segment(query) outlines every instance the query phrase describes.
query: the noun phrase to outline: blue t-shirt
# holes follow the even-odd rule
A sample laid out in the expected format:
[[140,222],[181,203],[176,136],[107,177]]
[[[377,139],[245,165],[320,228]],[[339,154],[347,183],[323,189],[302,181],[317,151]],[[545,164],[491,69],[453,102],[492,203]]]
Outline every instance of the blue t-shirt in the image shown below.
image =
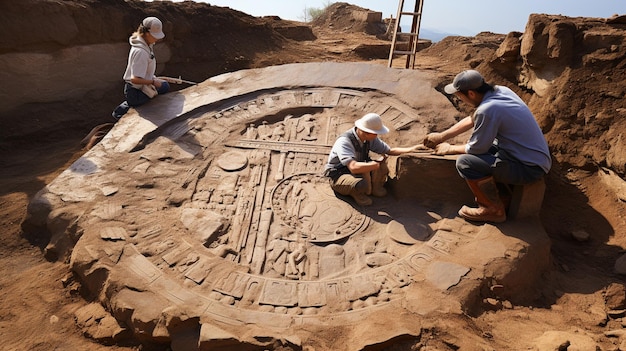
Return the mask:
[[532,113],[522,99],[509,88],[502,86],[495,86],[494,91],[490,91],[485,94],[483,100],[476,110],[472,118],[474,123],[474,130],[465,148],[467,154],[485,154],[493,144],[510,155],[524,164],[531,166],[540,166],[547,174],[550,169],[552,163],[547,142]]

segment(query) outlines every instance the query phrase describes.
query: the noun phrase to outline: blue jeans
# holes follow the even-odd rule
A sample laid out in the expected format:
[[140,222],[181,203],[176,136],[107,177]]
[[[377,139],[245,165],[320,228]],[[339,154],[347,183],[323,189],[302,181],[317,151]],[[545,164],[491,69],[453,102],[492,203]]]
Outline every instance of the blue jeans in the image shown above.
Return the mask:
[[[130,107],[135,107],[140,106],[146,103],[152,99],[146,95],[139,89],[134,88],[130,83],[126,83],[124,89],[124,93],[127,102]],[[164,81],[161,86],[157,90],[158,94],[160,95],[164,94],[168,92],[170,87],[168,82]]]
[[492,146],[488,153],[479,155],[467,154],[463,154],[458,157],[456,161],[456,167],[461,177],[470,180],[474,180],[484,178],[489,176],[493,176],[496,182],[508,184],[528,184],[538,180],[546,174],[541,167],[526,165],[508,155],[505,151]]
[[[126,83],[124,87],[124,94],[127,100],[123,102],[113,111],[112,116],[116,119],[121,118],[131,107],[135,107],[140,106],[146,103],[152,99],[147,96],[139,89],[134,88],[130,83]],[[158,95],[166,94],[170,88],[169,82],[163,81],[161,87],[157,88]]]

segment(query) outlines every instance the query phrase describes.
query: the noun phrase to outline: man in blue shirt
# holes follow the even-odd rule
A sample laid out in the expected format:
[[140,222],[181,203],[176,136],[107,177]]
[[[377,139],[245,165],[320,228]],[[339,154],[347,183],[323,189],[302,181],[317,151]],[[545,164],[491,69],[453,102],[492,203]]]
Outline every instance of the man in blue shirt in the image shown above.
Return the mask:
[[[496,182],[508,184],[527,184],[538,180],[548,173],[552,163],[548,146],[544,136],[528,106],[508,87],[487,84],[480,73],[474,70],[467,70],[458,74],[444,89],[447,94],[453,94],[462,101],[476,108],[475,112],[443,132],[428,134],[424,140],[424,145],[433,149],[436,155],[461,154],[457,159],[456,166],[461,177],[465,179],[476,198],[479,208],[462,207],[459,211],[460,216],[471,221],[500,223],[506,220],[506,211],[498,193]],[[473,128],[469,141],[463,145],[451,145],[445,141],[471,129]]]
[[[371,205],[372,201],[367,195],[373,195],[379,197],[385,196],[387,192],[384,186],[388,172],[386,161],[387,155],[399,155],[423,148],[422,144],[409,147],[391,147],[377,137],[379,135],[388,133],[389,129],[384,125],[380,116],[374,113],[368,113],[356,121],[354,127],[339,136],[335,142],[329,155],[324,174],[330,178],[331,188],[337,193],[350,196],[361,206]],[[369,150],[383,156],[378,160],[370,160]]]

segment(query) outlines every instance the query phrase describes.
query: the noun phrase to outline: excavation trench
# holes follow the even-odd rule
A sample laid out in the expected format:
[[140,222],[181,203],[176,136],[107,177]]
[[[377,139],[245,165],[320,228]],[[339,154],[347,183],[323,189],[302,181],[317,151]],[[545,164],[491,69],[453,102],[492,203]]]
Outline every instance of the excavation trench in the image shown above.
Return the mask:
[[[365,208],[333,193],[322,173],[332,142],[366,112],[377,112],[392,131],[383,139],[392,145],[412,145],[440,123],[452,123],[456,110],[433,88],[427,73],[396,70],[373,65],[332,63],[286,65],[219,76],[175,94],[163,96],[124,117],[103,140],[39,193],[30,206],[31,222],[55,224],[47,251],[61,257],[71,254],[70,267],[119,324],[140,340],[203,349],[238,346],[263,347],[278,341],[299,346],[322,344],[335,349],[345,342],[366,346],[408,335],[419,338],[422,320],[448,314],[477,313],[484,297],[517,299],[547,265],[549,250],[546,235],[535,216],[495,226],[468,223],[456,216],[459,206],[473,202],[473,197],[454,169],[454,158],[419,154],[390,158],[389,194]],[[389,327],[377,333],[362,334],[382,322]],[[345,329],[342,339],[330,336],[337,328]],[[492,297],[488,287],[497,284],[502,288]]]

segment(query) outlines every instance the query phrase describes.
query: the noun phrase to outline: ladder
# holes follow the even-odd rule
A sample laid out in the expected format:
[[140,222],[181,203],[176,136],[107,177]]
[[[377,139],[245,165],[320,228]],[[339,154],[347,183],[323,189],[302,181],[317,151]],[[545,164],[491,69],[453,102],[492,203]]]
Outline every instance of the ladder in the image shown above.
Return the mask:
[[[404,0],[399,0],[399,3],[397,15],[394,27],[392,43],[390,49],[388,63],[388,67],[392,68],[393,59],[395,55],[406,55],[406,61],[405,68],[409,68],[414,69],[415,65],[415,57],[417,50],[419,38],[419,32],[423,6],[423,0],[416,0],[414,11],[410,12],[404,12]],[[402,16],[412,16],[411,33],[400,33],[400,25]],[[408,50],[396,50],[398,35],[404,35],[409,36]]]

